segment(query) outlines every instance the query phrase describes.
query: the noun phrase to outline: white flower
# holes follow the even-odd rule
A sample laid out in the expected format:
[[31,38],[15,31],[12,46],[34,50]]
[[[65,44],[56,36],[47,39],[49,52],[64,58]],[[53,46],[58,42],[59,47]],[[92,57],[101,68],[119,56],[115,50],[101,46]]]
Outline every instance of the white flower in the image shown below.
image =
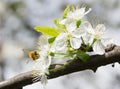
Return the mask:
[[61,24],[71,23],[71,22],[80,20],[93,9],[89,8],[89,10],[85,12],[86,7],[85,9],[85,7],[82,8],[80,8],[73,11],[69,11],[67,14],[66,19],[61,20],[60,23]]
[[92,25],[88,22],[87,21],[83,23],[83,25],[86,31],[86,36],[83,37],[84,40],[87,46],[88,44],[91,45],[92,45],[93,49],[94,52],[101,55],[105,53],[105,48],[106,44],[110,43],[111,41],[111,39],[106,38],[102,37],[104,36],[105,29],[106,29],[104,25],[105,24],[99,24],[94,28],[93,29]]
[[77,9],[74,11],[72,11],[68,12],[67,17],[68,18],[76,20],[79,20],[83,18],[84,16],[84,15],[88,14],[91,10],[91,7],[89,10],[85,12],[85,7],[79,9]]
[[62,33],[58,35],[52,45],[51,50],[53,52],[60,52],[65,53],[66,52],[67,42],[67,38],[66,33]]
[[49,72],[48,69],[51,63],[50,49],[50,46],[48,42],[48,37],[44,35],[40,36],[38,44],[39,56],[40,54],[39,60],[38,58],[35,62],[34,60],[34,68],[35,70],[39,70],[39,74],[41,77],[41,82],[44,86],[47,82],[47,78],[46,74],[50,73]]
[[71,23],[66,25],[66,31],[59,34],[59,35],[55,40],[53,43],[52,47],[50,48],[54,48],[52,50],[52,52],[66,52],[66,51],[68,44],[68,40],[70,42],[70,46],[74,49],[76,49],[80,48],[82,42],[80,38],[83,34],[84,36],[84,30],[80,28],[77,28],[76,26],[76,22],[75,21]]
[[[39,59],[35,61],[34,64],[33,70],[38,70],[39,72],[40,73],[35,73],[32,75],[37,76],[33,79],[34,81],[32,82],[38,81],[36,80],[41,80],[41,84],[42,84],[44,88],[47,83],[47,75],[45,74],[49,74],[48,67],[46,64],[46,62],[44,61],[42,61],[47,59],[44,59],[40,60],[42,59]],[[39,76],[39,77],[38,78],[38,76]]]
[[39,44],[38,42],[40,52],[39,50],[40,57],[39,58],[39,59],[45,62],[46,67],[50,67],[49,66],[51,63],[50,48],[50,45],[48,41],[48,38],[50,38],[44,35],[41,35],[39,39]]

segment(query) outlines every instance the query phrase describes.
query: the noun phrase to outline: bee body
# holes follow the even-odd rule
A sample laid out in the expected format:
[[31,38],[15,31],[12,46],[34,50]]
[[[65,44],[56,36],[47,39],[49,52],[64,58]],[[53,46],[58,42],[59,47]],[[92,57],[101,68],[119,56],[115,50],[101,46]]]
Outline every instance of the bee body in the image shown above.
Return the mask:
[[36,60],[40,57],[39,52],[35,50],[36,51],[31,51],[29,52],[29,56],[32,60]]
[[40,57],[40,55],[38,51],[39,50],[31,50],[23,49],[23,53],[24,52],[26,56],[35,61],[36,60]]

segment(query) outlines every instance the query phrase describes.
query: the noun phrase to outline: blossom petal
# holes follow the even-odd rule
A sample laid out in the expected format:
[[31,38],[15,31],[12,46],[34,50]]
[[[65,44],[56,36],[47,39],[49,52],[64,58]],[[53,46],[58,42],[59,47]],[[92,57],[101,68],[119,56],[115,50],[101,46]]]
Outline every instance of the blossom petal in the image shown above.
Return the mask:
[[67,18],[73,18],[74,14],[72,11],[69,11],[67,14]]
[[43,86],[44,87],[45,87],[48,81],[47,82],[47,77],[44,73],[44,75],[41,75],[41,83]]
[[83,21],[83,26],[88,33],[94,34],[95,33],[93,27],[92,29],[92,25],[87,21],[85,21],[84,23]]
[[72,48],[76,49],[80,48],[82,42],[80,38],[76,38],[72,37],[70,39],[70,44]]
[[85,35],[85,30],[81,28],[79,28],[75,30],[70,34],[73,36],[77,38],[81,38],[80,37]]
[[75,20],[71,18],[66,18],[68,19],[63,19],[58,23],[60,24],[67,25],[73,22]]
[[95,29],[97,30],[95,31],[99,33],[97,34],[103,34],[104,33],[106,28],[104,24],[98,24]]
[[46,67],[47,68],[50,66],[51,62],[51,56],[46,56],[46,58],[44,60],[44,64]]
[[96,41],[93,45],[93,51],[96,53],[101,55],[105,53],[105,48],[103,44],[102,45],[101,41]]
[[76,28],[76,22],[75,21],[71,23],[66,25],[66,30],[69,32],[71,32],[75,30]]
[[59,42],[56,47],[57,47],[56,52],[60,52],[65,53],[67,48],[66,49],[67,45],[67,41],[62,41],[64,42]]
[[73,11],[68,12],[67,17],[68,18],[74,19],[75,20],[79,20],[83,18],[84,16],[84,15],[88,14],[91,10],[91,8],[87,11],[85,13],[85,7],[78,9],[76,9],[76,10],[72,12]]
[[85,8],[83,7],[83,8],[78,9],[74,12],[78,15],[81,15],[85,13]]
[[64,24],[62,25],[66,24],[67,20],[68,19],[64,19],[60,21],[59,24]]
[[48,37],[44,35],[41,35],[39,38],[40,43],[42,46],[48,44]]
[[85,8],[79,8],[81,9],[77,9],[74,13],[75,13],[75,17],[77,21],[78,20],[82,18],[83,18],[85,12]]
[[44,72],[45,68],[46,70],[46,66],[44,66],[43,61],[43,59],[39,59],[35,61],[34,60],[34,64],[33,69],[35,70],[39,70],[41,73]]
[[47,36],[43,35],[42,34],[39,38],[38,45],[39,47],[37,48],[41,50],[42,49],[47,49],[45,50],[49,49],[48,38]]
[[55,40],[52,45],[51,50],[50,48],[51,52],[65,52],[66,51],[67,43],[67,34],[65,33],[61,33]]
[[94,36],[87,33],[83,36],[82,37],[84,42],[87,46],[89,44],[90,46],[93,42],[94,38]]
[[85,8],[82,8],[78,9],[72,12],[71,10],[67,15],[67,17],[75,20],[79,20],[83,17],[85,12]]

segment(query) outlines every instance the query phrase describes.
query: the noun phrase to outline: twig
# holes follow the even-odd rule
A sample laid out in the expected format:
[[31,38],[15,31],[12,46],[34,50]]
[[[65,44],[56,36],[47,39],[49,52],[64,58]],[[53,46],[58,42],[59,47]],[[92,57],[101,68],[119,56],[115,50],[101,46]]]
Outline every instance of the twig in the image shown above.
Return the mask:
[[[111,45],[108,49],[107,47],[107,52],[103,55],[95,55],[90,57],[90,58],[87,62],[83,62],[79,59],[77,59],[70,61],[66,64],[64,66],[58,67],[54,69],[52,69],[50,70],[50,74],[48,75],[48,79],[56,78],[57,77],[72,73],[77,72],[88,69],[93,69],[91,70],[96,71],[97,68],[101,66],[107,65],[112,63],[119,62],[120,60],[120,46]],[[14,88],[18,89],[22,87],[33,83],[33,81],[32,81],[34,77],[33,74],[33,72],[39,72],[36,70],[32,71],[31,71],[24,73],[20,74],[12,78],[2,82],[0,82],[0,89],[14,89]]]

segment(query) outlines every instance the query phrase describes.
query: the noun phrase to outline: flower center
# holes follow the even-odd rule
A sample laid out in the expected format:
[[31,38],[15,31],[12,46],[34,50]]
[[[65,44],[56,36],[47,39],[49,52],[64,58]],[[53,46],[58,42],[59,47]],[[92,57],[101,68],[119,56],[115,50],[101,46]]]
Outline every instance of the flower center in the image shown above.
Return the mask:
[[69,33],[67,33],[68,40],[69,39],[73,36]]
[[102,38],[101,37],[99,34],[95,34],[94,37],[94,38],[98,40]]

